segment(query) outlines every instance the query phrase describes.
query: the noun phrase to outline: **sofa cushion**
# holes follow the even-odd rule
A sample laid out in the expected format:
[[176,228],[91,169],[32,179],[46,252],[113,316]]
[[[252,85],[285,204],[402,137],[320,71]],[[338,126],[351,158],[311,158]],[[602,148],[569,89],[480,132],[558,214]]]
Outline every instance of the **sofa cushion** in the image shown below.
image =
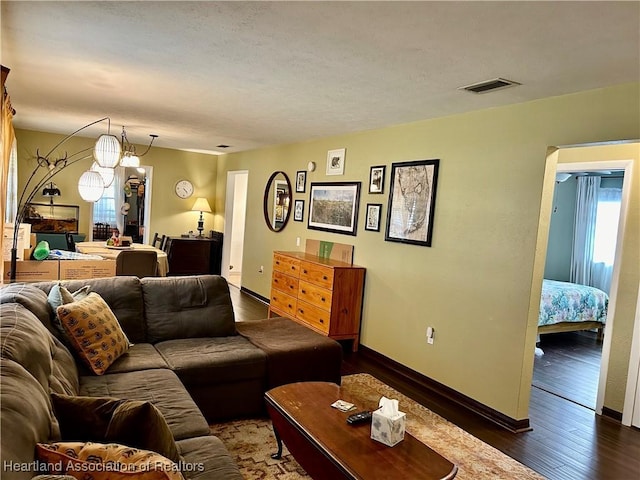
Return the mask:
[[238,333],[267,354],[267,388],[270,389],[283,384],[305,381],[327,381],[340,384],[341,378],[342,348],[339,343],[334,340],[319,334],[287,318],[277,317],[271,319],[237,322]]
[[264,378],[266,371],[266,356],[264,352],[240,336],[226,337],[199,338],[172,340],[161,342],[154,345],[170,367],[187,386],[192,385],[236,382],[247,379]]
[[124,480],[129,479],[152,480],[179,480],[183,479],[175,463],[154,452],[129,447],[112,443],[106,444],[87,442],[61,442],[49,444],[37,443],[36,448],[38,460],[50,466],[50,473],[59,474],[68,474],[80,480],[90,478],[94,480]]
[[182,440],[177,443],[182,459],[181,464],[183,468],[182,473],[185,478],[191,480],[207,480],[211,479],[242,480],[243,478],[236,463],[230,455],[221,440],[214,436],[209,435]]
[[51,331],[55,333],[54,329],[51,323],[52,312],[47,300],[47,294],[33,284],[27,284],[15,283],[2,286],[0,289],[0,304],[11,303],[16,303],[21,305],[30,311]]
[[200,411],[174,372],[167,369],[155,369],[151,370],[110,374],[102,376],[80,376],[80,395],[90,396],[112,397],[126,399],[148,401],[154,404],[162,414],[176,440],[186,438],[208,434],[209,430],[208,424]]
[[60,437],[62,441],[100,441],[104,440],[109,423],[117,406],[126,400],[108,397],[68,396],[53,393],[51,397],[52,406],[60,427]]
[[0,432],[0,464],[5,466],[11,463],[29,464],[31,468],[27,471],[18,471],[3,467],[2,476],[3,480],[14,480],[29,479],[39,472],[33,464],[34,454],[34,447],[37,442],[45,442],[59,440],[59,431],[53,416],[48,393],[23,367],[14,361],[2,358],[0,362]]
[[166,340],[186,338],[228,336],[236,334],[233,309],[226,280],[222,277],[209,275],[183,277],[148,277],[141,279],[148,339],[151,344]]
[[0,357],[15,361],[24,367],[40,384],[47,393],[49,389],[49,378],[52,373],[51,346],[52,338],[49,332],[39,320],[28,310],[20,304],[1,304],[0,309]]
[[[91,291],[100,295],[110,307],[131,342],[136,343],[146,341],[141,283],[137,277],[121,276],[83,280],[69,280],[60,282],[67,290],[74,292],[85,286],[89,286]],[[57,282],[40,282],[32,284],[34,287],[43,290],[47,295]]]
[[139,343],[133,345],[108,368],[108,373],[119,373],[160,368],[169,368],[166,362],[153,345],[146,343]]
[[86,297],[77,301],[61,305],[57,309],[57,314],[76,352],[95,374],[100,375],[104,374],[111,364],[129,348],[129,343],[116,318],[106,302],[97,293],[91,293]]

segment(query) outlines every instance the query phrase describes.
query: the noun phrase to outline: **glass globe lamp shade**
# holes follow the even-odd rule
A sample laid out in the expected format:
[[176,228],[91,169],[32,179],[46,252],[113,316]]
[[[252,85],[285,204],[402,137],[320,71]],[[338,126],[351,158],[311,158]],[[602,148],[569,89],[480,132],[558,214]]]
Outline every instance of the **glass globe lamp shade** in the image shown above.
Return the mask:
[[115,170],[112,168],[105,168],[98,166],[97,162],[93,162],[93,163],[90,169],[92,171],[98,172],[102,178],[104,183],[104,188],[110,187],[114,180],[115,176]]
[[120,162],[120,166],[125,167],[132,167],[136,168],[140,166],[140,161],[139,157],[134,154],[136,153],[126,152],[125,152]]
[[94,157],[99,166],[105,168],[115,168],[120,160],[121,150],[120,142],[116,136],[104,134],[98,138],[94,147]]
[[101,175],[97,171],[88,170],[81,175],[78,182],[78,191],[83,200],[89,202],[95,202],[101,198],[104,190],[104,181]]

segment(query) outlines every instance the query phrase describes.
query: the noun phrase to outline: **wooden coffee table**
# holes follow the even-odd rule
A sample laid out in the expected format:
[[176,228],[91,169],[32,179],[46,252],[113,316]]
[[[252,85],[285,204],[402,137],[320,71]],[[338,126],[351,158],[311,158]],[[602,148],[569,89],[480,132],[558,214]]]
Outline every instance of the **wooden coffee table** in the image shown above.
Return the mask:
[[[280,386],[269,391],[265,395],[267,407],[278,443],[278,453],[272,456],[277,459],[281,454],[283,441],[293,456],[309,475],[316,480],[355,479],[379,479],[383,480],[402,479],[453,479],[458,467],[407,433],[402,441],[393,447],[389,447],[370,438],[370,422],[354,426],[346,423],[347,415],[359,411],[378,408],[352,396],[335,384],[326,382],[302,382]],[[329,406],[339,398],[355,404],[357,408],[347,414]]]

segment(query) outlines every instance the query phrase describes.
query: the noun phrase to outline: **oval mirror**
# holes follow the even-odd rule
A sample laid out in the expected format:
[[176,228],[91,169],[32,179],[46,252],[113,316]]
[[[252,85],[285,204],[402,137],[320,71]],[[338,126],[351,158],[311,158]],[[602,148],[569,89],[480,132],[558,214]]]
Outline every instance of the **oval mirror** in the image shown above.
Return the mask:
[[290,181],[287,175],[282,171],[276,171],[270,177],[266,185],[265,189],[263,205],[265,221],[270,230],[277,232],[281,231],[286,225],[289,219],[290,213],[291,194],[292,190]]

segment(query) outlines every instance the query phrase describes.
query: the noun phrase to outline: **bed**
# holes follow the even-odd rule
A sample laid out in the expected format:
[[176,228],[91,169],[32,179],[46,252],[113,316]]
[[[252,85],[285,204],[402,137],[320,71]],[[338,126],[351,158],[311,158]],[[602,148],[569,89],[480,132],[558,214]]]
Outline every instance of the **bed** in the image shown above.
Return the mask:
[[544,279],[543,281],[538,324],[538,334],[577,331],[582,330],[597,329],[601,332],[606,320],[609,298],[605,292],[597,288],[573,283]]

